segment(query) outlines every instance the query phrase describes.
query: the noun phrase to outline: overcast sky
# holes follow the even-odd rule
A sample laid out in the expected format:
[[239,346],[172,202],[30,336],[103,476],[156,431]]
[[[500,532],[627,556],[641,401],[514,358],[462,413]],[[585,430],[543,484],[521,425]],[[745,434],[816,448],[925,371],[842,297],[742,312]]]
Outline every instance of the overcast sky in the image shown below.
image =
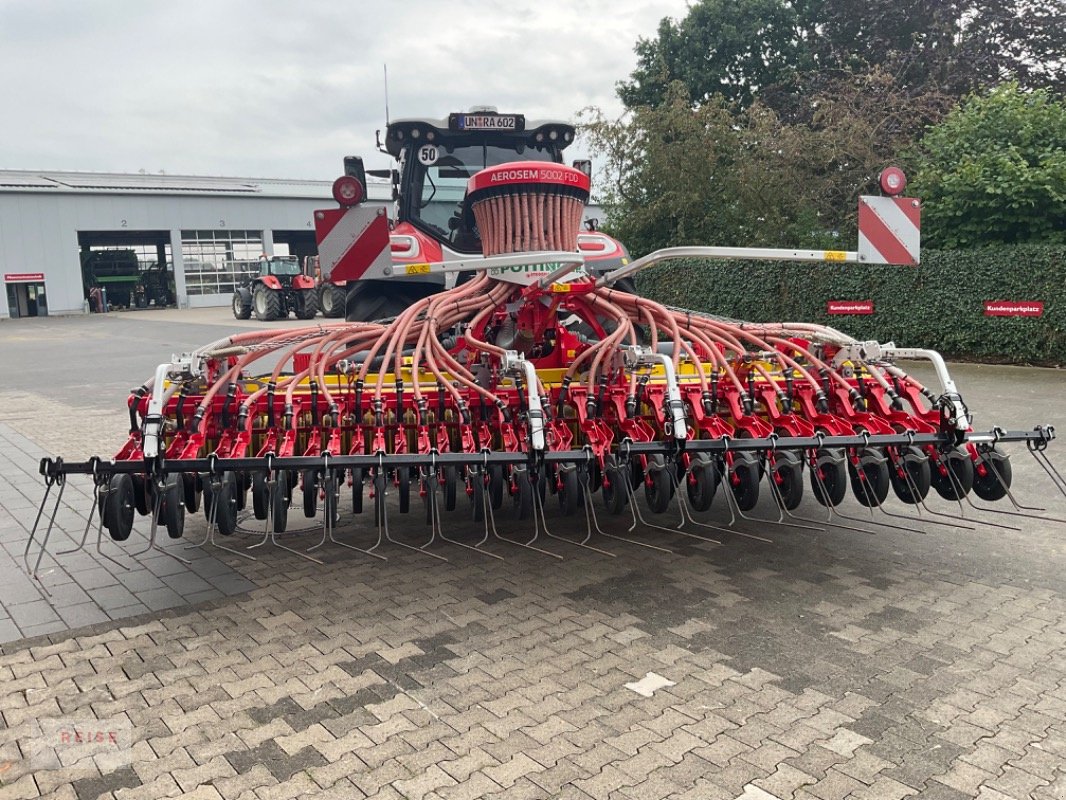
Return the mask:
[[389,159],[374,152],[374,131],[384,125],[383,63],[388,64],[391,115],[441,117],[477,103],[532,116],[573,119],[578,110],[592,104],[617,113],[615,82],[628,77],[635,64],[634,46],[639,36],[653,37],[660,18],[685,16],[686,0],[538,0],[528,3],[500,0],[376,0],[213,0],[0,0],[0,168],[148,172],[179,174],[331,179],[340,173],[342,155],[362,154],[370,166],[385,166]]

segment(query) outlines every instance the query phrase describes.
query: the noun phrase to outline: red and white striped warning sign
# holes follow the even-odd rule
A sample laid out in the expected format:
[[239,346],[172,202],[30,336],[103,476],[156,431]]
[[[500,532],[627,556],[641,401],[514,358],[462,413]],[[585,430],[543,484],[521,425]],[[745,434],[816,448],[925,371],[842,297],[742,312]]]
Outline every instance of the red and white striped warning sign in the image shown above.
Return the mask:
[[913,198],[864,196],[860,197],[858,221],[859,233],[858,253],[860,261],[868,263],[910,265],[918,265],[920,255],[920,202]]
[[337,282],[358,279],[370,272],[376,276],[385,274],[383,269],[392,264],[388,220],[382,209],[368,206],[352,206],[354,207],[314,211],[316,237],[323,279],[330,279]]

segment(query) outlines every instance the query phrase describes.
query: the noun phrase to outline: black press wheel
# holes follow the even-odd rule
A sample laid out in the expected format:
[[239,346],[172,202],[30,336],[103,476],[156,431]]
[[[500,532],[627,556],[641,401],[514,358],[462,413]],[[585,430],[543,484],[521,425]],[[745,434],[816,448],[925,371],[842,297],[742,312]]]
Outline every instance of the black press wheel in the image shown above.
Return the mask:
[[358,514],[362,513],[363,509],[364,475],[363,467],[356,467],[351,470],[352,482],[352,499],[353,513]]
[[471,519],[476,522],[482,522],[485,517],[486,476],[481,467],[472,467],[468,473],[468,493],[471,509]]
[[189,513],[197,513],[201,505],[202,489],[199,475],[195,473],[182,473],[184,502],[186,509]]
[[212,511],[214,515],[217,529],[220,534],[226,536],[232,535],[237,527],[239,480],[238,476],[232,472],[225,472],[223,476],[217,496],[212,498]]
[[289,486],[290,477],[288,471],[282,470],[277,473],[277,477],[270,493],[270,509],[272,520],[272,530],[276,533],[284,533],[287,528],[287,520],[290,503]]
[[759,498],[760,473],[762,468],[759,458],[748,452],[735,452],[731,466],[729,484],[740,512],[748,511],[754,508]]
[[567,464],[560,468],[557,474],[557,490],[560,509],[563,515],[570,516],[576,513],[581,502],[581,484],[579,478],[577,465]]
[[113,475],[108,485],[103,511],[103,520],[112,539],[116,541],[124,541],[128,539],[132,531],[135,508],[135,502],[133,481],[130,475],[125,472]]
[[312,518],[316,516],[318,504],[318,494],[319,490],[317,477],[315,469],[308,469],[303,471],[302,480],[302,492],[303,510],[305,517]]
[[973,462],[968,451],[963,447],[958,447],[948,452],[940,454],[940,462],[932,465],[931,475],[933,487],[940,496],[947,500],[957,501],[969,494],[974,485],[975,471]]
[[514,515],[517,520],[525,520],[532,516],[534,505],[534,487],[527,467],[515,467],[512,473],[513,489],[512,488]]
[[331,470],[323,481],[323,489],[324,493],[323,506],[325,520],[332,529],[340,522],[339,504],[340,498],[340,489],[343,473],[339,474]]
[[673,482],[668,468],[662,455],[656,454],[649,457],[644,480],[644,491],[649,510],[657,514],[665,513],[673,496]]
[[1008,455],[1001,450],[998,446],[994,446],[991,450],[979,453],[979,460],[976,466],[973,484],[973,491],[980,498],[987,501],[997,501],[1006,496],[1012,482],[1012,468]]
[[608,513],[614,515],[620,514],[626,507],[628,500],[627,488],[625,484],[629,477],[626,469],[618,466],[615,456],[609,455],[605,459],[604,474],[601,490],[601,495],[605,507]]
[[686,481],[686,488],[688,497],[693,510],[701,512],[706,511],[711,507],[719,482],[719,472],[713,460],[705,454],[696,454],[692,459]]
[[894,464],[890,464],[890,478],[893,491],[898,499],[907,504],[916,505],[923,501],[931,488],[931,470],[928,456],[917,446],[908,446],[900,449]]
[[489,467],[489,481],[488,488],[491,506],[493,510],[500,510],[503,504],[507,483],[503,465],[493,465]]
[[265,520],[268,518],[270,509],[270,495],[267,483],[267,475],[265,471],[256,470],[251,475],[252,484],[251,490],[253,513],[256,520]]
[[444,508],[448,511],[454,511],[457,505],[458,489],[460,479],[458,467],[453,466],[445,466],[443,474],[443,484]]
[[183,534],[185,518],[185,508],[183,502],[184,487],[182,477],[175,472],[167,476],[160,501],[159,522],[165,526],[170,539],[179,539]]
[[783,508],[789,511],[795,510],[800,504],[803,496],[802,459],[798,454],[790,451],[777,451],[774,456],[775,461],[771,478],[775,483],[779,501]]
[[145,475],[133,473],[131,477],[134,494],[134,506],[138,514],[142,516],[146,516],[151,512],[154,502],[151,482]]
[[867,507],[880,507],[887,498],[890,487],[890,472],[888,459],[882,451],[868,447],[859,452],[857,465],[849,458],[848,469],[852,493],[860,504]]
[[825,449],[818,451],[814,465],[810,470],[810,484],[816,500],[824,506],[835,507],[843,501],[847,490],[847,470],[844,451],[837,449]]
[[398,491],[398,504],[400,513],[409,513],[410,507],[410,468],[402,466],[396,470],[396,483]]

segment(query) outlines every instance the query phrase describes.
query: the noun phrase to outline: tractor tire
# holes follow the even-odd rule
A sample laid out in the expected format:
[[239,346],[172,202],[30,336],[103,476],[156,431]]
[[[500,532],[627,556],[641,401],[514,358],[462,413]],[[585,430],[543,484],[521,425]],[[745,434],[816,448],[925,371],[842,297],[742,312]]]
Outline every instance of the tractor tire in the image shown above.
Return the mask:
[[297,292],[296,311],[297,318],[304,320],[312,319],[317,315],[318,311],[319,298],[316,289],[304,289]]
[[232,310],[235,318],[239,320],[246,320],[250,318],[252,313],[252,307],[251,296],[238,290],[234,294],[232,300]]
[[414,303],[437,292],[443,288],[432,284],[418,283],[408,283],[384,280],[363,280],[349,283],[346,298],[346,307],[345,316],[347,321],[356,322],[373,321],[396,317]]
[[344,316],[346,304],[346,295],[345,288],[331,283],[326,283],[321,285],[320,290],[319,303],[323,316],[327,318],[339,318]]
[[252,297],[252,304],[256,319],[262,321],[270,321],[282,318],[282,300],[281,293],[261,285],[255,288]]

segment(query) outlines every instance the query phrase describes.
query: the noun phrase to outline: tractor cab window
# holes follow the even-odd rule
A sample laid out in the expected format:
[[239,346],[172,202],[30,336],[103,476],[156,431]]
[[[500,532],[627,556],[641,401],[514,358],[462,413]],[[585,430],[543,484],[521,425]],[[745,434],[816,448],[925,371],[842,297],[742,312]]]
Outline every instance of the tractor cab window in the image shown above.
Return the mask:
[[298,261],[293,260],[272,259],[269,263],[264,262],[263,274],[272,274],[278,276],[292,276],[299,275],[301,271]]
[[424,144],[415,148],[407,156],[412,162],[412,186],[414,197],[410,198],[408,207],[411,221],[433,234],[436,238],[449,243],[461,250],[479,250],[481,244],[461,223],[461,210],[468,180],[477,172],[485,168],[520,160],[554,162],[559,160],[555,147],[526,145],[520,153],[513,147],[482,144],[457,146]]

